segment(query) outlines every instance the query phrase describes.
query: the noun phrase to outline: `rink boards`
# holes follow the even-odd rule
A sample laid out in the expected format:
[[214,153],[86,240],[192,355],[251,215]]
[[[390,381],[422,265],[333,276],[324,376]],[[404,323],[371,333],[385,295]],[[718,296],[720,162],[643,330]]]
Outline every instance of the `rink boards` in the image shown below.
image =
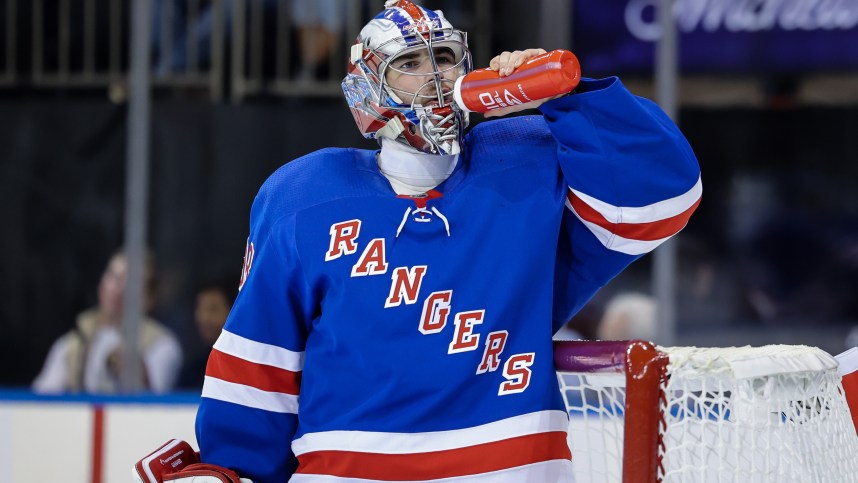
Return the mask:
[[[171,438],[185,439],[195,447],[194,422],[198,400],[196,395],[133,398],[37,397],[30,393],[0,392],[0,483],[24,483],[50,481],[61,481],[69,483],[119,483],[129,481],[132,464]],[[589,442],[580,436],[584,419],[580,413],[572,413],[569,425],[578,432],[578,437],[569,438],[578,482],[597,481],[601,483],[619,482],[620,464],[619,449],[606,452],[587,452],[585,448],[602,446],[603,439],[616,440],[622,432],[621,421],[615,420],[602,426],[594,425],[587,431]],[[765,477],[737,478],[709,478],[716,472],[695,481],[773,481]],[[755,459],[769,460],[765,455],[756,455]]]
[[132,464],[171,438],[177,438],[195,442],[194,422],[198,400],[196,395],[130,398],[40,397],[23,392],[0,392],[0,483],[29,483],[53,481],[71,483],[121,483],[130,481]]

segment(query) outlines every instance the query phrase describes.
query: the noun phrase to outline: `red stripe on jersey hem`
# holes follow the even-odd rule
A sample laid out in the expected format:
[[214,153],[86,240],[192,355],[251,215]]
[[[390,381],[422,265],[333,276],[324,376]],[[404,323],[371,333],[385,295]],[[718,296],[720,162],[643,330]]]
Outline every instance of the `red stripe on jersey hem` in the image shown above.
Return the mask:
[[609,221],[600,213],[578,197],[570,190],[566,196],[574,211],[584,220],[595,224],[623,238],[641,241],[651,241],[660,240],[675,235],[687,224],[690,217],[700,203],[700,198],[685,211],[675,216],[648,223],[613,223]]
[[558,431],[530,435],[456,449],[423,453],[393,454],[364,453],[344,451],[315,451],[298,456],[299,466],[295,473],[328,475],[346,478],[354,478],[385,481],[419,481],[466,476],[492,472],[553,460],[571,460],[566,433]]
[[213,349],[209,357],[205,375],[229,382],[250,386],[264,391],[284,393],[292,395],[299,395],[301,372],[294,372],[268,365],[251,362],[223,352]]

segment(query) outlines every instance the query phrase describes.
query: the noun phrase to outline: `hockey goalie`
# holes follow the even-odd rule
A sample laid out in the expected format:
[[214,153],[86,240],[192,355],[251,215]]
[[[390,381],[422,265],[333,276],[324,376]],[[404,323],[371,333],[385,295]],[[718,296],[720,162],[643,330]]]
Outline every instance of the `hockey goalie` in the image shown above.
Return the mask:
[[[239,296],[209,359],[196,425],[199,456],[188,443],[172,441],[136,465],[134,473],[138,481],[296,483],[454,481],[468,483],[572,482],[571,455],[565,436],[568,422],[552,361],[552,335],[599,289],[632,262],[681,230],[699,203],[702,189],[697,160],[681,132],[652,101],[632,95],[617,78],[586,79],[543,99],[527,98],[513,81],[508,93],[484,82],[488,120],[466,132],[470,113],[460,104],[462,78],[473,70],[466,34],[454,28],[442,13],[403,0],[386,2],[385,9],[365,25],[352,49],[342,90],[363,136],[379,141],[379,150],[327,148],[286,163],[263,184],[253,204]],[[500,81],[512,79],[545,50],[527,49],[496,55],[488,67]],[[529,108],[534,115],[503,117]]]

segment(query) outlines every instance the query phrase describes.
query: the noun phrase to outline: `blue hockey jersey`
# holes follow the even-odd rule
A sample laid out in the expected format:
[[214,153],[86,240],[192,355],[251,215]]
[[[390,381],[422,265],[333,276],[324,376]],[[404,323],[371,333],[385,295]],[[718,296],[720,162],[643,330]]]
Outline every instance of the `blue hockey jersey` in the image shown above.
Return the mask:
[[577,93],[542,104],[542,116],[517,117],[482,123],[467,135],[457,168],[445,182],[422,197],[397,196],[377,167],[375,151],[327,148],[288,163],[266,180],[253,205],[240,294],[210,357],[197,420],[197,435],[203,461],[228,467],[258,483],[436,481],[511,483],[572,481],[570,455],[566,439],[567,418],[553,367],[552,336],[595,292],[630,263],[679,231],[699,203],[701,186],[698,162],[680,131],[653,102],[631,95],[617,79],[583,80]]

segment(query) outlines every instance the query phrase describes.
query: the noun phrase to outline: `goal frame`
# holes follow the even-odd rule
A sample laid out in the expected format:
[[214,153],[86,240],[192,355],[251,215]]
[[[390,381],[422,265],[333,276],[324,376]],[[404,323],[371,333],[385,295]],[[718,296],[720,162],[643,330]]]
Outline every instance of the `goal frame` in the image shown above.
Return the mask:
[[662,438],[664,421],[663,414],[666,403],[664,388],[666,381],[669,358],[667,354],[660,351],[650,342],[642,340],[621,341],[554,341],[554,356],[555,368],[559,371],[577,372],[595,374],[625,374],[626,396],[624,410],[624,426],[622,476],[624,483],[647,483],[658,482],[664,444]]
[[844,354],[834,357],[819,348],[802,345],[777,345],[730,347],[657,347],[647,340],[620,341],[554,341],[554,363],[567,412],[571,415],[581,411],[582,419],[570,419],[569,445],[578,461],[580,476],[603,475],[607,480],[625,483],[648,483],[668,481],[830,481],[858,483],[858,436],[850,407],[858,398],[847,390],[844,380],[858,373],[853,366],[844,363]]

